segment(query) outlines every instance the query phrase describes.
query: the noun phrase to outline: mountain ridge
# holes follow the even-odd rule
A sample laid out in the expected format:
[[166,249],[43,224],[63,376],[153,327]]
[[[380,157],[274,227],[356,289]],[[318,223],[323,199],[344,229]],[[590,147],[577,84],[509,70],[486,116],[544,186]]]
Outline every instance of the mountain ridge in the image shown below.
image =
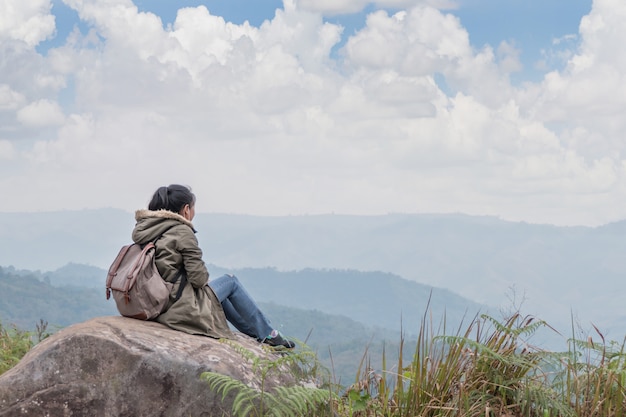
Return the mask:
[[[376,216],[320,215],[267,217],[246,215],[198,213],[194,221],[206,262],[230,269],[273,267],[280,271],[302,270],[307,268],[388,272],[412,281],[452,291],[477,303],[498,306],[510,303],[509,298],[515,298],[528,313],[545,319],[561,330],[571,328],[571,313],[611,332],[625,334],[624,320],[615,320],[613,312],[622,310],[618,294],[626,291],[626,256],[626,221],[619,221],[596,227],[540,225],[521,222],[511,222],[488,216],[472,216],[460,214],[393,214]],[[0,265],[13,265],[19,268],[50,270],[72,262],[106,268],[122,245],[129,242],[134,220],[133,214],[116,208],[46,213],[17,213],[0,216]]]

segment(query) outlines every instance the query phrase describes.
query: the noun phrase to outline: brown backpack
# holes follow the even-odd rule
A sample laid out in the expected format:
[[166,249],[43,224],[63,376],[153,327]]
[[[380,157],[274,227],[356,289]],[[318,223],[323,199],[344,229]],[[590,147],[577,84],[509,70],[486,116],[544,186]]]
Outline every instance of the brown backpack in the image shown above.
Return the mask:
[[[113,295],[119,313],[123,316],[144,320],[154,319],[166,309],[173,283],[167,282],[162,278],[155,265],[155,240],[143,246],[136,244],[127,245],[122,248],[109,269],[106,284],[106,295],[107,301]],[[180,285],[174,301],[178,300],[186,283],[186,275],[183,269],[176,277],[175,282],[182,276]]]

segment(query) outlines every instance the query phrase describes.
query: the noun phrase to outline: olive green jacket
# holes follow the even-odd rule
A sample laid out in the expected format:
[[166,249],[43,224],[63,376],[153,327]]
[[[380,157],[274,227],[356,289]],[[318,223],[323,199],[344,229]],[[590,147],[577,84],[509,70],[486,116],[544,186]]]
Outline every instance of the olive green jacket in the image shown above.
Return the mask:
[[132,233],[134,243],[145,244],[162,235],[156,242],[155,261],[157,269],[166,281],[171,282],[177,278],[183,267],[188,281],[179,300],[174,301],[180,284],[180,279],[176,280],[170,294],[170,300],[164,312],[155,320],[177,330],[192,334],[196,334],[219,338],[232,338],[222,306],[212,290],[208,285],[209,275],[202,256],[192,223],[179,214],[166,210],[153,211],[147,210],[139,210],[135,212],[136,225]]

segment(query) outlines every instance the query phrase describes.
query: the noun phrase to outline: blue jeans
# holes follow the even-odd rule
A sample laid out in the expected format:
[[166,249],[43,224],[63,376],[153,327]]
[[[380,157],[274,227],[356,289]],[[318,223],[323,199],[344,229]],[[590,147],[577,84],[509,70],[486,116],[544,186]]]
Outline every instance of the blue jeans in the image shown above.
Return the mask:
[[236,276],[227,274],[219,278],[209,281],[208,285],[214,292],[221,303],[227,319],[236,329],[245,334],[260,340],[264,339],[270,335],[273,329],[269,321],[260,310],[254,301],[239,281]]

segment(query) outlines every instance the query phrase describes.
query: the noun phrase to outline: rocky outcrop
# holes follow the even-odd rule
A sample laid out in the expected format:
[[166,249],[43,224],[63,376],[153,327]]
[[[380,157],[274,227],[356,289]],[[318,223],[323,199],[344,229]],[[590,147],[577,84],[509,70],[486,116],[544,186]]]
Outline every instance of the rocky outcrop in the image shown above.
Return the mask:
[[[202,336],[195,336],[172,330],[156,322],[147,322],[121,317],[102,317],[71,326],[56,333],[35,346],[14,368],[0,376],[0,416],[83,416],[87,417],[134,416],[228,416],[232,405],[232,395],[223,401],[220,395],[210,391],[208,384],[200,379],[201,372],[210,371],[233,377],[249,386],[260,386],[260,374],[244,356],[250,353],[270,359],[278,355],[246,336],[237,333],[234,341],[225,342]],[[293,378],[288,370],[273,372],[264,380],[266,390],[273,386],[294,384]]]

